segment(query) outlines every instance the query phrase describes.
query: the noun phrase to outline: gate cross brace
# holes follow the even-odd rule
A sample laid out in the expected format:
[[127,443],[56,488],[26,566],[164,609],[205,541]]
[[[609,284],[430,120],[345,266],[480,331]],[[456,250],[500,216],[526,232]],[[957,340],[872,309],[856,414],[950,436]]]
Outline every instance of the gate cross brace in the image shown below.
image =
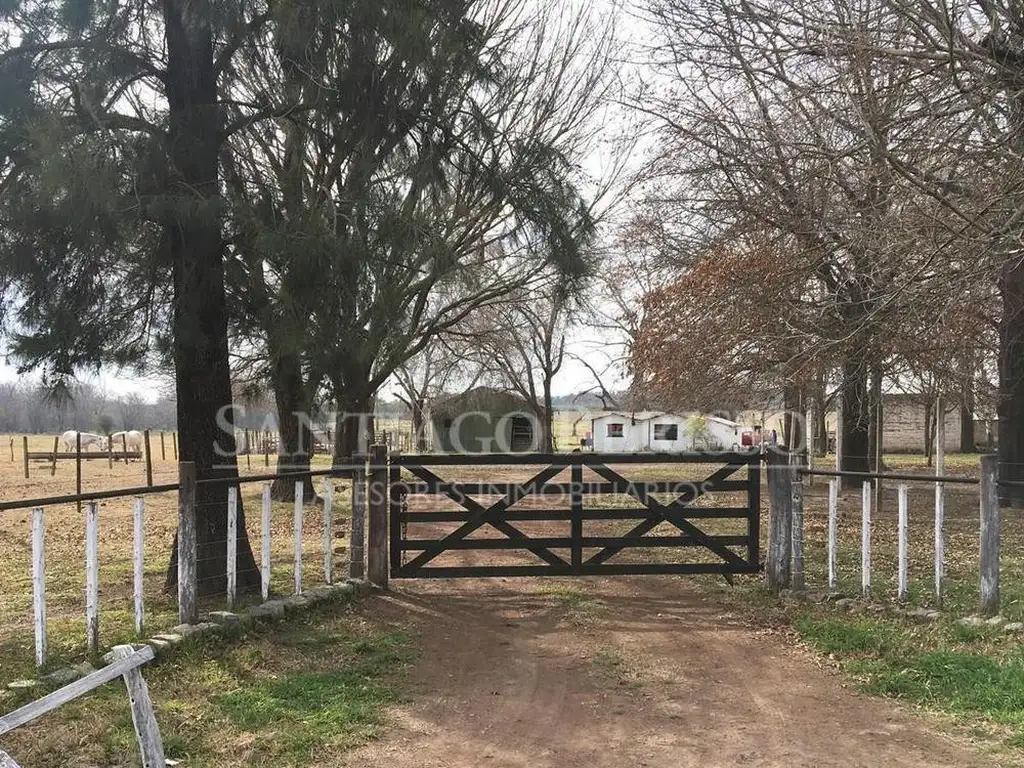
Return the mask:
[[[746,565],[745,561],[725,546],[712,541],[704,532],[679,513],[705,493],[706,486],[725,479],[740,469],[743,465],[727,465],[720,468],[702,481],[699,485],[695,483],[668,505],[664,505],[652,498],[646,490],[641,490],[617,473],[603,465],[591,465],[591,469],[601,477],[613,483],[627,483],[627,493],[650,509],[654,513],[628,532],[625,537],[643,536],[664,521],[669,522],[682,531],[691,535],[705,546],[728,562],[739,565]],[[609,546],[589,557],[585,564],[601,564],[622,550],[626,546]]]
[[[406,569],[418,569],[436,557],[452,543],[466,538],[471,533],[487,523],[511,539],[523,543],[523,547],[551,565],[568,566],[566,561],[546,548],[529,546],[530,538],[506,521],[494,519],[523,498],[531,494],[565,469],[565,465],[553,465],[544,469],[525,482],[510,489],[504,498],[487,507],[467,496],[446,488],[444,494],[470,512],[470,518],[458,528],[433,544],[403,566]],[[423,466],[408,466],[409,471],[429,483],[444,484],[443,480]]]

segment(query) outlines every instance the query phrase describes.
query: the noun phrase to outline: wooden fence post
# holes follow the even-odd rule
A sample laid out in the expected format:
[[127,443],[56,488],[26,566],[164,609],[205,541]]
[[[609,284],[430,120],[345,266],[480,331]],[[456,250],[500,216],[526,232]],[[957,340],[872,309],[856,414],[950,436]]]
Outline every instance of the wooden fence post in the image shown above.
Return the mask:
[[350,536],[350,565],[349,572],[350,578],[362,580],[365,576],[365,525],[367,512],[366,505],[366,494],[368,479],[367,465],[368,457],[364,455],[354,457],[355,465],[353,469],[352,496],[352,512]]
[[236,602],[237,568],[237,506],[238,488],[232,485],[228,487],[227,517],[226,566],[227,588],[227,601],[229,610],[233,610]]
[[986,455],[981,457],[980,539],[980,607],[983,615],[996,615],[999,610],[1000,530],[1000,506],[998,488],[998,455]]
[[804,476],[798,454],[794,454],[798,461],[792,468],[792,544],[792,589],[796,591],[803,591],[805,587],[804,560]]
[[123,458],[125,465],[129,465],[129,461],[127,449],[126,431],[122,431],[122,442]]
[[387,589],[389,573],[388,566],[388,482],[387,451],[386,446],[378,444],[371,446],[370,457],[370,478],[367,490],[368,530],[367,563],[367,577],[370,582],[383,589]]
[[[944,534],[945,501],[944,486],[941,482],[936,482],[935,486],[934,533],[934,591],[936,607],[942,608],[943,596],[945,539]],[[936,398],[935,411],[936,426],[935,443],[935,471],[937,478],[945,475],[945,428],[944,407],[941,396]]]
[[905,483],[898,485],[898,574],[897,595],[898,601],[906,601],[908,594],[908,487]]
[[52,456],[51,476],[55,476],[57,464],[58,456],[59,436],[54,438],[54,444]]
[[[807,470],[813,470],[815,463],[815,452],[816,448],[815,439],[815,430],[817,407],[817,403],[813,398],[809,398],[808,406],[805,412],[805,430],[806,464]],[[814,484],[814,476],[809,474],[806,477],[806,486],[811,488]]]
[[333,584],[333,484],[329,477],[325,477],[323,483],[323,521],[324,567],[325,583],[329,585]]
[[113,454],[112,439],[110,434],[107,434],[107,440],[108,466],[108,470],[112,470],[113,464]]
[[298,595],[302,593],[303,570],[302,556],[303,542],[303,480],[295,481],[294,504],[294,594]]
[[271,489],[272,485],[269,481],[263,484],[261,515],[261,593],[264,601],[269,600],[269,590],[271,574]]
[[173,458],[176,462],[178,460],[178,456],[177,443],[176,432],[172,432],[171,436],[172,438],[172,442]]
[[98,502],[92,501],[86,504],[86,618],[87,644],[89,655],[95,655],[99,650],[99,600],[98,569]]
[[166,461],[166,454],[164,433],[162,430],[160,433],[161,461]]
[[765,579],[766,585],[772,594],[778,594],[781,589],[790,586],[791,580],[790,566],[792,537],[792,475],[787,456],[784,452],[772,448],[766,453],[767,465],[767,474],[770,508],[768,556],[765,568]]
[[150,432],[148,429],[144,431],[144,440],[145,454],[146,470],[147,486],[152,488],[153,482],[152,457],[150,444]]
[[45,525],[44,508],[36,507],[32,509],[32,555],[33,559],[32,570],[36,666],[42,666],[45,662],[47,654],[47,629],[45,587]]
[[177,563],[179,614],[179,622],[189,624],[196,624],[198,617],[197,592],[197,540],[195,503],[196,499],[196,477],[195,464],[191,462],[179,462],[178,538]]
[[830,593],[838,590],[837,558],[838,540],[838,501],[840,482],[840,478],[834,477],[829,480],[828,511],[828,536],[827,549],[828,571],[828,581]]
[[[140,668],[137,665],[124,673],[123,678],[129,699],[133,723],[140,750],[143,768],[164,768],[167,764],[164,754],[160,732],[146,684]],[[113,647],[114,661],[128,658],[136,652],[131,646],[121,645]]]
[[23,435],[23,449],[24,471],[24,475],[26,479],[29,479],[29,464],[28,437]]
[[135,620],[135,628],[137,635],[141,636],[144,628],[144,569],[143,565],[144,551],[144,500],[142,496],[135,496],[133,504],[133,597]]
[[[81,432],[76,432],[76,494],[81,495],[82,491],[82,473]],[[81,501],[77,501],[77,511],[80,517],[82,509]]]
[[[843,422],[842,405],[842,401],[841,397],[836,397],[836,418],[835,441],[835,464],[834,468],[836,472],[841,471],[841,459],[843,447],[842,444],[842,428]],[[827,441],[827,426],[826,428],[826,443]],[[837,478],[841,484],[842,478]]]
[[862,485],[861,567],[862,594],[866,597],[870,595],[871,585],[871,520],[873,483],[867,480]]

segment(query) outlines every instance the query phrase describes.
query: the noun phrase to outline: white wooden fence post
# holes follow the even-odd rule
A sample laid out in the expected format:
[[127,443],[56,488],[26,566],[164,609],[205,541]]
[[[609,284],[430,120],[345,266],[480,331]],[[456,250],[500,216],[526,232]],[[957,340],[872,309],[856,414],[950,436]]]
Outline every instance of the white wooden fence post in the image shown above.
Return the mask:
[[835,592],[838,587],[837,564],[837,535],[838,513],[838,499],[840,478],[834,477],[829,480],[828,513],[828,549],[827,553],[828,563],[828,582],[830,592]]
[[182,461],[179,465],[177,574],[178,580],[179,623],[195,624],[198,620],[197,587],[198,576],[196,510],[196,471],[194,462]]
[[862,550],[861,554],[862,578],[862,592],[865,597],[870,595],[871,583],[871,521],[872,485],[871,481],[864,481],[862,488]]
[[323,486],[324,516],[324,564],[325,584],[333,584],[333,485],[330,478],[325,478]]
[[237,580],[237,508],[238,488],[234,486],[228,486],[227,524],[227,551],[226,555],[227,561],[227,600],[229,609],[233,609],[236,602]]
[[[945,544],[944,533],[945,500],[944,485],[937,481],[935,485],[934,560],[934,589],[936,606],[941,608],[943,601],[944,561]],[[935,466],[936,478],[945,475],[945,421],[944,406],[941,396],[936,398],[935,411],[936,426],[935,445]]]
[[294,594],[302,593],[303,569],[302,559],[303,539],[303,481],[299,480],[295,483],[294,506]]
[[271,573],[271,483],[267,482],[263,484],[262,498],[261,521],[261,581],[262,599],[265,601],[269,599],[269,592]]
[[908,592],[908,486],[901,483],[898,487],[898,581],[897,596],[899,601],[906,601]]
[[99,649],[99,597],[98,574],[98,502],[90,501],[86,506],[86,623],[88,652],[95,655]]
[[144,627],[144,569],[143,565],[144,557],[144,500],[142,496],[135,496],[133,503],[133,600],[134,606],[135,628],[137,635],[142,635]]
[[32,570],[36,665],[41,666],[45,663],[47,652],[47,629],[45,591],[45,525],[44,508],[35,506],[32,511],[32,545],[33,563]]

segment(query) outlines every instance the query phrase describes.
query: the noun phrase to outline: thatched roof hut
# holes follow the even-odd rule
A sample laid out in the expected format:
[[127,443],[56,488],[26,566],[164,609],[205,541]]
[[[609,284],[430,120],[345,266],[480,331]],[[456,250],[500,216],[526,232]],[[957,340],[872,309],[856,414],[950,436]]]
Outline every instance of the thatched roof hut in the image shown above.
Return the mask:
[[540,433],[534,408],[522,397],[504,390],[480,386],[463,393],[442,395],[430,401],[426,409],[426,421],[429,426],[431,443],[436,451],[449,453],[518,452],[536,450],[535,439]]

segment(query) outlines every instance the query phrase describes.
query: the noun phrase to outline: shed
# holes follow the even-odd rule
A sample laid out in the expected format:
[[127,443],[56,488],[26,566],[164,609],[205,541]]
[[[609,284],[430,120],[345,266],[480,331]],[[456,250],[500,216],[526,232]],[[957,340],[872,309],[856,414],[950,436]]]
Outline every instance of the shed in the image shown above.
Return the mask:
[[612,411],[596,414],[592,420],[592,431],[595,451],[612,452],[626,452],[649,451],[674,452],[697,450],[730,450],[738,446],[741,440],[739,424],[722,418],[695,413],[674,413],[659,411],[640,411],[634,412]]
[[507,391],[488,387],[478,387],[459,394],[447,394],[436,397],[427,404],[425,415],[429,443],[435,451],[445,453],[477,453],[508,452],[521,453],[539,450],[541,430],[537,416],[527,400]]

